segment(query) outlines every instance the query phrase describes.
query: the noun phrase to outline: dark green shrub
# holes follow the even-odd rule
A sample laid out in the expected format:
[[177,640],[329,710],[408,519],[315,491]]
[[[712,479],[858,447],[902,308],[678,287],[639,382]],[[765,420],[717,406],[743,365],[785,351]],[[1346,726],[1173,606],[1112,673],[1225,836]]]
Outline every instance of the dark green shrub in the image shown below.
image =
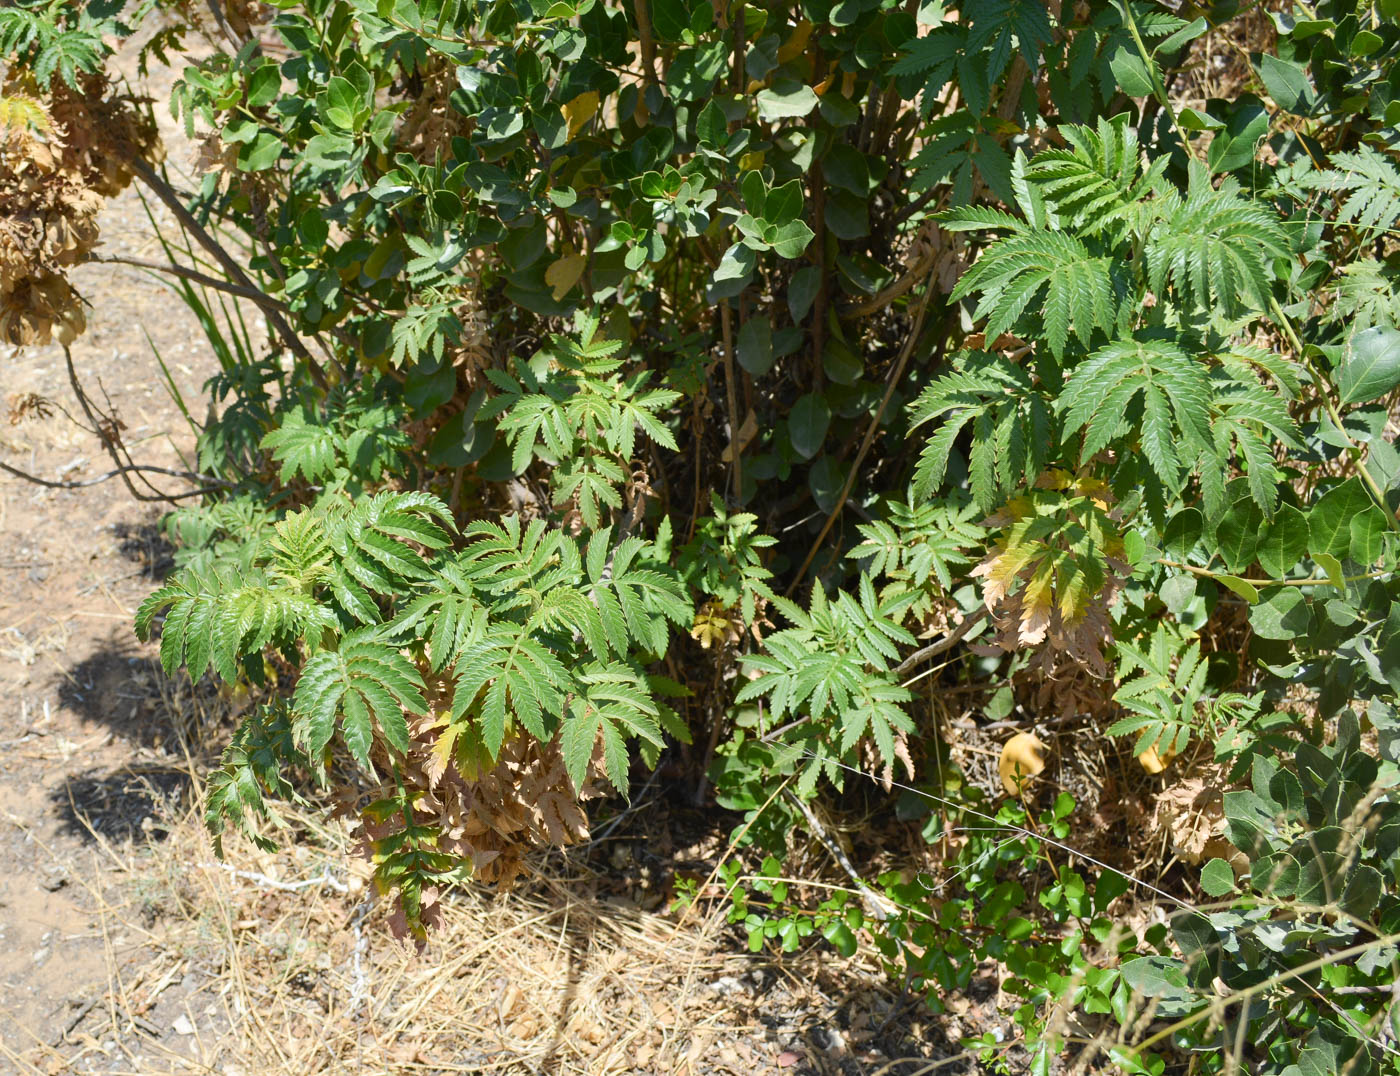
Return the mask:
[[[895,971],[938,999],[986,960],[1003,967],[1035,1072],[1085,1032],[1132,1072],[1195,1050],[1190,1071],[1393,1071],[1395,864],[1393,706],[1400,675],[1396,507],[1400,457],[1387,434],[1400,380],[1396,300],[1400,27],[1392,0],[1236,11],[1111,2],[806,0],[801,5],[543,0],[279,0],[264,11],[228,10],[210,55],[188,62],[172,103],[213,164],[188,206],[133,146],[116,147],[121,163],[184,215],[167,253],[187,264],[179,287],[205,318],[221,364],[198,461],[219,491],[171,516],[184,567],[141,608],[138,632],[159,634],[166,668],[265,686],[271,702],[247,719],[210,783],[209,824],[255,826],[307,771],[358,802],[377,874],[417,931],[445,883],[513,876],[523,850],[584,835],[580,796],[627,791],[633,769],[694,738],[724,806],[748,812],[736,842],[772,853],[754,877],[732,864],[724,876],[751,945],[796,948],[816,934],[849,953],[863,930]],[[1000,720],[1020,706],[1028,729],[1053,705],[1082,737],[1115,736],[1149,768],[1222,765],[1230,855],[1153,888],[1074,854],[1073,801],[989,803],[942,763],[933,706],[945,690]],[[791,830],[820,827],[803,805],[848,790],[859,773],[920,781],[940,812],[914,811],[932,842],[974,817],[984,825],[928,884],[887,874],[874,916],[868,886],[814,905],[780,878]],[[122,3],[16,3],[0,10],[9,64],[7,131],[52,138],[43,99],[107,100],[100,73]],[[218,289],[259,306],[270,328],[259,341],[213,314]],[[1114,927],[1127,902],[1169,901],[1168,922],[1139,936]],[[1226,101],[1207,93],[1222,48],[1242,89]],[[185,30],[172,23],[155,41],[177,55]]]

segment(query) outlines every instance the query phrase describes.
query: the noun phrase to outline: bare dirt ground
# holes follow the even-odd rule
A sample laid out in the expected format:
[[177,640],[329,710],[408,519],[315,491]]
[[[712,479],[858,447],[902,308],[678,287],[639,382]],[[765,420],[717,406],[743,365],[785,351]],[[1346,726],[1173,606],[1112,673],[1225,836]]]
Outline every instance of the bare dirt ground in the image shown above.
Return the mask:
[[[116,853],[160,836],[161,804],[190,782],[162,703],[171,696],[131,631],[131,613],[169,566],[168,548],[158,535],[159,506],[139,504],[118,480],[79,489],[48,489],[0,473],[0,997],[0,1045],[9,1064],[21,1065],[20,1055],[41,1056],[98,1007],[109,988],[111,970],[137,955],[140,940],[101,916],[102,902],[124,884],[133,861]],[[152,347],[162,354],[180,392],[195,395],[213,365],[194,319],[165,287],[134,269],[91,264],[74,272],[74,282],[89,302],[89,330],[72,348],[74,364],[87,389],[122,417],[125,440],[139,462],[180,469],[194,439],[162,381]],[[68,417],[79,413],[61,349],[52,347],[0,355],[0,460],[50,481],[83,482],[112,468],[97,439]],[[161,251],[141,200],[130,189],[106,208],[101,221],[104,252],[158,258]],[[16,416],[15,403],[33,394],[49,404]],[[178,132],[167,132],[180,153]]]
[[[238,840],[219,864],[198,821],[198,782],[228,728],[229,707],[211,690],[168,679],[131,631],[132,614],[171,566],[157,505],[140,504],[117,480],[76,490],[47,489],[0,474],[0,1073],[507,1073],[913,1073],[975,1071],[956,1041],[992,1025],[994,983],[934,1021],[874,969],[809,954],[784,964],[748,955],[717,914],[698,915],[680,929],[665,907],[663,878],[679,866],[705,875],[722,849],[725,828],[654,796],[604,842],[572,857],[542,859],[537,880],[508,895],[466,894],[448,904],[443,928],[421,955],[392,939],[366,891],[343,828],[326,826],[318,813],[294,814],[286,852],[269,856]],[[184,468],[194,437],[162,379],[157,350],[186,400],[202,400],[201,383],[217,367],[194,318],[167,288],[136,270],[91,264],[73,276],[90,303],[89,330],[71,350],[84,386],[121,416],[133,455],[141,463]],[[48,480],[83,481],[111,468],[97,440],[64,415],[78,413],[60,348],[0,355],[0,400],[32,392],[55,406],[9,425],[0,406],[0,460]],[[105,252],[159,259],[160,249],[141,199],[130,189],[107,207],[101,222]],[[162,106],[157,108],[177,178],[191,155]],[[150,85],[158,101],[171,80],[167,74]]]

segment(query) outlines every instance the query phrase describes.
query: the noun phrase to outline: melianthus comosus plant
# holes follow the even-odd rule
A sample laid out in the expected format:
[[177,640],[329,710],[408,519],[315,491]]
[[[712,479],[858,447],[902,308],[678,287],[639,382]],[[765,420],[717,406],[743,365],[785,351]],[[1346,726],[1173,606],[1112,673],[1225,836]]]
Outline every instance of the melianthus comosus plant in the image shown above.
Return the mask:
[[[223,406],[199,431],[198,464],[223,491],[172,517],[183,567],[140,611],[138,631],[159,634],[166,668],[265,685],[270,701],[247,718],[210,782],[209,823],[253,825],[303,770],[334,779],[359,804],[378,877],[418,928],[442,883],[513,875],[525,848],[580,839],[587,823],[576,802],[701,733],[690,762],[714,767],[723,800],[769,816],[753,830],[776,847],[809,818],[790,806],[830,795],[858,771],[943,778],[931,694],[956,688],[977,714],[1008,690],[1025,711],[1048,700],[1085,735],[1133,736],[1128,752],[1164,766],[1197,743],[1285,815],[1274,853],[1292,855],[1325,919],[1350,859],[1298,851],[1302,829],[1337,828],[1259,768],[1326,740],[1327,720],[1353,705],[1388,731],[1400,664],[1395,497],[1400,457],[1385,434],[1400,371],[1394,235],[1400,34],[1388,5],[1327,4],[1271,16],[1278,44],[1245,70],[1253,93],[1215,102],[1191,82],[1195,50],[1240,28],[1222,12],[1190,19],[1146,3],[801,3],[279,0],[255,28],[230,11],[208,53],[189,61],[172,100],[209,166],[190,202],[139,157],[128,162],[227,277],[221,286],[267,315],[269,340],[221,337],[207,269],[184,266],[184,295],[209,326],[222,369],[210,392]],[[1044,1065],[1058,1042],[1047,1009],[1062,1002],[1130,1024],[1114,952],[1089,960],[1065,931],[1103,916],[1119,882],[1085,880],[1053,862],[1034,952],[1076,954],[1053,982],[1022,960],[1012,969],[1029,1005],[1017,1020]],[[12,101],[81,90],[97,108],[112,13],[42,2],[0,10]],[[1026,859],[969,850],[965,907],[922,941],[918,975],[956,986],[975,959],[1011,960],[1005,947],[958,948],[955,925],[1031,922],[1032,897],[1003,873]],[[1236,961],[1259,924],[1240,919],[1150,942],[1135,988],[1175,991],[1185,1049],[1217,1044],[1197,971],[1178,981],[1165,965],[1204,949]],[[1372,1056],[1353,1026],[1376,1016],[1310,1012],[1291,994],[1251,1020],[1274,1071],[1346,1037],[1333,1061]],[[1311,790],[1335,763],[1380,812],[1396,759],[1387,731],[1376,768],[1311,754]],[[1382,875],[1383,899],[1344,902],[1355,926],[1386,937],[1394,877]],[[865,918],[893,963],[910,959],[906,923]],[[1295,899],[1242,871],[1257,849],[1232,829],[1248,900]],[[1345,958],[1349,986],[1383,980],[1389,965]],[[26,104],[4,114],[45,137],[45,116]],[[845,944],[850,925],[829,907],[818,931]],[[1394,873],[1394,850],[1380,842],[1357,853]],[[1234,892],[1213,862],[1202,882],[1209,897]],[[992,823],[1018,827],[1036,816],[1008,803]],[[232,259],[218,236],[246,236],[249,257]],[[1041,821],[1068,827],[1059,802]]]

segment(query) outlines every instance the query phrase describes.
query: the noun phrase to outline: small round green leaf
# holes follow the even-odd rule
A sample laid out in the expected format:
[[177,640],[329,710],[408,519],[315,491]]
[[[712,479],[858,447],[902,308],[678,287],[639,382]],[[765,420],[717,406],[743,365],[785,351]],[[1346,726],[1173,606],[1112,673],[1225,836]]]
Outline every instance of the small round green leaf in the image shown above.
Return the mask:
[[809,471],[809,487],[818,508],[827,513],[833,512],[846,479],[847,470],[845,466],[834,461],[828,454],[816,460]]
[[1121,967],[1122,978],[1129,988],[1139,994],[1148,997],[1158,997],[1183,993],[1187,991],[1187,981],[1180,961],[1172,957],[1150,956],[1127,960]]
[[1377,34],[1368,30],[1359,30],[1352,39],[1349,51],[1353,57],[1363,57],[1368,56],[1380,49],[1384,43],[1383,39]]
[[821,282],[821,271],[819,267],[809,265],[795,271],[789,283],[787,294],[789,310],[795,323],[801,323],[811,308]]
[[1261,540],[1256,551],[1257,560],[1266,573],[1275,578],[1283,578],[1296,567],[1307,551],[1309,532],[1307,517],[1292,505],[1283,505]]
[[784,119],[799,118],[807,115],[818,104],[819,98],[812,88],[795,80],[779,80],[772,88],[758,91],[756,101],[760,118],[765,122],[772,123]]
[[1199,510],[1187,507],[1177,512],[1168,523],[1163,535],[1163,547],[1172,558],[1183,561],[1202,538],[1204,529],[1203,519]]
[[747,284],[756,264],[757,259],[754,251],[742,243],[735,243],[728,248],[715,271],[707,292],[709,300],[713,302],[738,295]]
[[1372,506],[1371,498],[1357,478],[1351,478],[1328,490],[1312,507],[1308,513],[1309,531],[1309,549],[1316,559],[1317,554],[1324,553],[1338,558],[1350,556],[1352,520]]
[[1250,608],[1250,624],[1256,634],[1264,638],[1286,640],[1296,638],[1307,633],[1310,623],[1310,612],[1307,600],[1298,587],[1278,587],[1267,590],[1262,600]]
[[855,954],[857,947],[856,938],[848,926],[842,920],[834,920],[822,929],[822,936],[843,956],[849,958]]
[[1234,871],[1224,859],[1214,858],[1205,864],[1201,872],[1201,888],[1210,897],[1222,897],[1234,891],[1236,887]]
[[1357,864],[1351,869],[1340,903],[1341,907],[1351,916],[1362,919],[1369,917],[1379,901],[1384,888],[1382,876],[1376,868],[1366,864]]
[[1182,573],[1170,577],[1163,583],[1159,593],[1160,598],[1174,616],[1180,616],[1196,598],[1197,580],[1192,574]]
[[1373,502],[1363,511],[1358,513],[1351,518],[1348,529],[1350,534],[1349,553],[1351,559],[1364,566],[1372,565],[1381,554],[1384,537],[1389,529],[1385,515]]
[[1254,561],[1264,523],[1263,512],[1252,498],[1246,495],[1237,499],[1219,523],[1217,529],[1217,539],[1220,552],[1231,572],[1242,572]]

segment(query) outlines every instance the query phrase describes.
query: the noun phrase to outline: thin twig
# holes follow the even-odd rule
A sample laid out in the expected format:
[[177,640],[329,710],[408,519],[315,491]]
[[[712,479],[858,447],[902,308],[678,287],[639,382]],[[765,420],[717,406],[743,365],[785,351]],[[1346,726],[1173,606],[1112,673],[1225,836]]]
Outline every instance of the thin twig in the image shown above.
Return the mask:
[[634,12],[638,28],[638,38],[642,63],[644,86],[649,88],[657,83],[657,77],[655,69],[655,47],[648,9],[647,0],[635,0]]
[[97,995],[80,1004],[75,1014],[65,1024],[62,1028],[49,1042],[50,1047],[57,1047],[66,1041],[67,1037],[96,1005],[102,999],[101,995]]
[[721,322],[723,355],[726,381],[727,406],[730,426],[730,445],[733,481],[733,497],[736,505],[742,501],[742,457],[741,431],[738,414],[733,347],[733,337],[730,305],[726,299],[721,306]]
[[191,472],[150,465],[126,465],[92,478],[79,481],[56,481],[42,478],[0,461],[0,469],[27,482],[54,489],[76,489],[90,487],[109,480],[125,472],[149,472],[209,483],[208,488],[175,495],[181,498],[225,488],[231,488],[232,484],[224,480]]
[[836,841],[830,837],[808,803],[788,790],[784,795],[804,816],[814,835],[824,846],[851,879],[877,920],[883,922],[897,910],[892,903],[874,891],[864,880]]
[[365,970],[365,958],[369,944],[369,935],[364,929],[364,924],[374,904],[374,891],[371,887],[355,910],[352,917],[351,924],[355,939],[355,944],[352,954],[352,985],[347,1014],[352,1018],[356,1016],[368,997],[368,977]]
[[207,869],[221,869],[238,879],[250,882],[261,887],[288,892],[295,892],[314,886],[325,886],[341,894],[349,893],[348,884],[338,881],[327,868],[318,876],[295,882],[284,882],[259,872],[240,870],[227,863],[205,862],[198,865]]
[[893,368],[888,377],[884,394],[870,422],[836,503],[783,596],[790,598],[805,575],[842,510],[859,475],[860,467],[872,445],[885,411],[920,336],[928,304],[933,292],[932,275],[918,304],[913,324]]
[[[223,247],[193,216],[167,182],[148,163],[133,154],[125,156],[124,161],[132,170],[173,213],[183,228],[203,246],[236,283],[249,289],[260,290],[234,258]],[[325,372],[300,338],[276,309],[266,309],[267,317],[287,345],[297,356],[308,364],[308,368],[319,387],[326,388],[328,384]]]
[[977,610],[966,615],[963,621],[951,632],[943,638],[914,652],[892,671],[896,675],[901,675],[910,670],[923,660],[946,651],[965,638],[970,631],[984,619],[988,611],[985,606],[980,606]]
[[[137,490],[131,479],[132,474],[142,475],[144,468],[136,464],[128,455],[123,460],[123,450],[114,435],[107,432],[116,428],[115,419],[108,417],[106,421],[101,421],[82,387],[77,375],[70,348],[64,346],[64,351],[67,370],[71,386],[80,406],[92,429],[116,466],[115,474],[120,477],[135,500],[146,502],[171,502],[216,491],[221,486],[208,486],[176,494],[166,494],[158,490],[143,478],[143,482],[153,492],[147,495]],[[13,470],[7,465],[0,464],[7,471]]]
[[166,273],[251,301],[260,307],[284,313],[290,313],[290,307],[255,287],[238,284],[177,264],[120,255],[93,255],[88,261],[110,264],[123,264],[158,272]]
[[244,44],[235,33],[225,17],[218,0],[206,0],[207,5],[221,31],[236,51],[240,50]]
[[655,781],[660,769],[652,771],[635,801],[613,818],[597,833],[591,836],[584,847],[594,846],[606,840],[623,820],[651,802],[645,798]]
[[771,743],[775,741],[785,733],[810,721],[810,715],[804,715],[768,732],[760,737],[759,742],[764,743]]
[[1178,135],[1187,156],[1194,161],[1200,158],[1180,120],[1156,65],[1142,38],[1129,0],[1123,0],[1116,6],[1133,41],[1149,77],[1154,96],[1169,118]]
[[882,310],[913,289],[935,261],[938,252],[932,252],[894,282],[869,299],[842,306],[841,313],[845,318],[869,317]]
[[[1097,867],[1119,874],[1130,882],[1150,892],[1183,910],[1199,911],[1195,905],[1155,885],[1092,856],[1073,846],[1043,833],[1010,823],[1003,822],[994,816],[921,788],[892,780],[888,785],[873,774],[833,759],[822,759],[825,763],[862,777],[885,788],[890,787],[914,794],[935,803],[991,823],[996,828],[1024,837],[1029,837],[1075,856]],[[808,750],[801,753],[808,759],[816,760],[820,757]]]

